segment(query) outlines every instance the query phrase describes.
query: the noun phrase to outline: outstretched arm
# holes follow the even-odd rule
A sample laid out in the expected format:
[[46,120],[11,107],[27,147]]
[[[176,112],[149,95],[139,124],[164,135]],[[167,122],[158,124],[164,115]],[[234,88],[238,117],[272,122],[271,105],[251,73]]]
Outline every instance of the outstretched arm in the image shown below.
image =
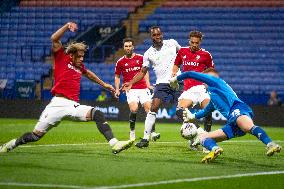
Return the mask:
[[148,70],[144,78],[146,82],[147,88],[151,90],[153,89],[153,85],[152,87],[150,81],[149,71]]
[[210,101],[207,106],[203,109],[199,111],[196,113],[195,112],[195,117],[196,119],[200,119],[200,118],[204,117],[210,113],[215,110],[215,109],[212,103],[210,102],[212,101]]
[[135,75],[134,77],[129,83],[132,85],[136,83],[144,78],[148,71],[148,68],[147,67],[143,67],[140,72]]
[[172,77],[175,77],[176,76],[179,69],[180,68],[176,65],[173,65],[172,72]]
[[204,117],[214,110],[215,109],[213,105],[210,100],[208,105],[203,109],[201,110],[196,113],[192,114],[188,109],[189,108],[184,109],[183,112],[183,118],[185,122],[189,122],[193,120],[194,119],[199,119]]
[[112,85],[106,83],[99,78],[96,74],[89,70],[87,70],[87,71],[84,75],[89,79],[94,82],[99,84],[100,85],[104,88],[112,92],[113,93],[115,93],[115,90]]
[[133,79],[129,82],[124,83],[122,87],[122,90],[125,91],[129,91],[131,89],[132,85],[136,83],[142,79],[143,79],[145,75],[146,75],[148,71],[148,67],[143,67],[140,72],[135,75]]
[[52,42],[52,48],[53,52],[57,52],[61,47],[62,49],[62,43],[60,41],[61,38],[67,30],[71,30],[69,31],[74,32],[77,30],[77,24],[72,22],[69,22],[67,23],[56,31],[56,32],[52,34],[51,38],[50,38]]
[[176,77],[178,78],[175,78],[179,81],[181,81],[188,78],[191,78],[205,83],[209,86],[215,86],[215,87],[219,86],[218,78],[210,75],[196,72],[190,71],[183,73]]
[[120,75],[116,74],[115,75],[115,96],[118,98],[120,94],[120,86],[119,88],[120,84]]

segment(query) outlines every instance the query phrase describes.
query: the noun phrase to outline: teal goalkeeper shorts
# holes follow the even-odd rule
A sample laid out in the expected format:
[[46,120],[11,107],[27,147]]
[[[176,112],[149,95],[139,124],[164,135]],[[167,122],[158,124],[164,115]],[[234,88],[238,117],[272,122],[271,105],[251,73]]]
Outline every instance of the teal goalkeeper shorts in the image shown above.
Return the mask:
[[247,133],[244,132],[238,127],[236,122],[238,117],[242,115],[246,115],[250,117],[251,118],[253,117],[253,113],[251,108],[246,104],[241,102],[237,102],[232,106],[228,119],[226,120],[228,120],[225,126],[221,128],[226,135],[228,139],[234,138],[237,137],[243,136]]

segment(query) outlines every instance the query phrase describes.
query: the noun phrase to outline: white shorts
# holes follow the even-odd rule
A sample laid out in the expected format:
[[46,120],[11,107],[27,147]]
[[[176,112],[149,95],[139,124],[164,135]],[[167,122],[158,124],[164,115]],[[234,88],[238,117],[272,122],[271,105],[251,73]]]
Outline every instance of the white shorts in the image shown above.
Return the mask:
[[197,103],[201,104],[201,102],[205,99],[210,99],[210,97],[206,90],[205,86],[203,85],[196,85],[198,86],[194,86],[187,90],[183,92],[179,98],[178,99],[179,101],[183,99],[188,100],[189,100],[193,101],[193,105],[194,107]]
[[126,92],[127,100],[128,104],[134,102],[135,102],[143,104],[146,102],[151,102],[152,100],[152,95],[149,89],[148,88],[146,89],[130,89],[129,92]]
[[46,107],[44,111],[43,111],[37,124],[34,129],[43,132],[47,132],[50,128],[59,124],[62,119],[70,119],[76,121],[87,121],[86,118],[87,113],[94,107],[84,105],[80,105],[80,104],[74,101],[61,97],[53,97],[51,101]]

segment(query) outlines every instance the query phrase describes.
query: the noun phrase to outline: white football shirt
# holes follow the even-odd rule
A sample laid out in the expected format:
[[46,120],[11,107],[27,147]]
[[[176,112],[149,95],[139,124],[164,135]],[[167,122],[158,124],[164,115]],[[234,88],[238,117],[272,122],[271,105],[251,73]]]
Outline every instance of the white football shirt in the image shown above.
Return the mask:
[[143,59],[143,67],[148,67],[149,69],[150,64],[151,64],[156,75],[157,81],[156,79],[156,84],[163,83],[169,83],[169,80],[171,77],[172,70],[176,56],[177,52],[181,47],[176,40],[172,39],[168,40],[163,40],[163,45],[160,50],[155,49],[152,45],[144,54]]

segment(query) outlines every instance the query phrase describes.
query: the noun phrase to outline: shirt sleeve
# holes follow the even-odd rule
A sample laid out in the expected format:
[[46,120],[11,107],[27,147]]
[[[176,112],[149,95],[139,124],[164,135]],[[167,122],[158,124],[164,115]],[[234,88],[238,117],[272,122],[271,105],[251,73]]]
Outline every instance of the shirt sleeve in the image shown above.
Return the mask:
[[211,113],[214,109],[215,111],[214,105],[213,107],[213,103],[211,103],[211,100],[208,105],[203,109],[199,111],[195,114],[195,118],[198,119],[205,117],[208,113]]
[[64,55],[64,51],[63,47],[58,50],[59,51],[53,52],[54,58],[54,59],[59,60],[57,59],[62,59],[60,58]]
[[179,50],[174,62],[174,65],[179,66],[183,63],[182,62],[181,54],[180,50]]
[[192,71],[187,71],[189,72],[185,72],[178,76],[177,79],[179,81],[181,81],[185,79],[191,78],[202,82],[207,84],[208,86],[212,86],[216,87],[221,88],[220,85],[219,79],[216,77],[206,74],[196,72]]
[[176,48],[176,52],[178,52],[179,51],[181,47],[177,41],[173,39],[171,39],[172,42]]
[[146,67],[149,68],[150,62],[149,57],[149,53],[146,51],[143,56],[143,62],[142,67]]
[[207,68],[211,68],[209,67],[214,68],[215,66],[213,60],[213,59],[210,53],[208,51],[207,61],[206,62]]
[[115,67],[115,74],[117,75],[121,75],[121,68],[118,60]]
[[84,64],[82,64],[81,67],[81,69],[80,69],[82,73],[82,74],[86,74],[87,73],[87,69],[86,69]]

